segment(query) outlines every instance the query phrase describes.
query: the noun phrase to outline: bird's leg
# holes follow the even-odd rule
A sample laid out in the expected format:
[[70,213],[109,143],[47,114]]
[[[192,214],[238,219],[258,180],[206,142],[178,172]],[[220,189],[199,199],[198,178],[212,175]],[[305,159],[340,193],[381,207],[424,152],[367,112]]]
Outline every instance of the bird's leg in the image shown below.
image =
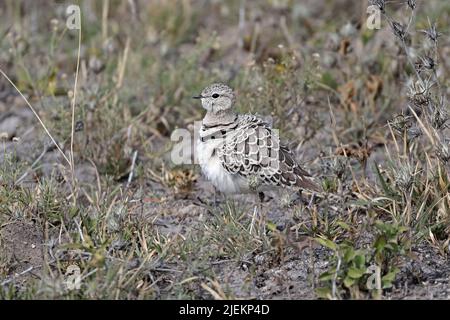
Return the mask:
[[213,203],[214,207],[218,207],[219,203],[218,198],[218,192],[219,192],[215,186],[214,187]]
[[262,223],[263,229],[263,234],[267,233],[266,232],[266,217],[264,212],[263,214],[263,203],[265,196],[263,192],[258,192],[258,206],[260,218],[259,221],[259,223],[260,227]]
[[258,221],[258,229],[260,229],[262,223],[265,230],[265,221],[264,216],[262,213],[262,203],[264,199],[264,193],[262,192],[258,192],[258,197],[257,204],[255,204],[253,212],[252,219],[250,227],[250,234],[252,234],[254,227],[256,221]]
[[258,192],[258,197],[261,204],[264,200],[265,196],[263,192]]

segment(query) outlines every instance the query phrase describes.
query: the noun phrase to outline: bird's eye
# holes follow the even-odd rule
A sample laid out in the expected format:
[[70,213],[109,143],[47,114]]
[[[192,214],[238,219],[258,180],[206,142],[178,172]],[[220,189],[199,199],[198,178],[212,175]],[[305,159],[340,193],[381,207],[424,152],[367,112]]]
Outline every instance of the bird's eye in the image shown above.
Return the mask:
[[215,99],[219,97],[219,94],[216,93],[212,95],[212,99],[213,98]]

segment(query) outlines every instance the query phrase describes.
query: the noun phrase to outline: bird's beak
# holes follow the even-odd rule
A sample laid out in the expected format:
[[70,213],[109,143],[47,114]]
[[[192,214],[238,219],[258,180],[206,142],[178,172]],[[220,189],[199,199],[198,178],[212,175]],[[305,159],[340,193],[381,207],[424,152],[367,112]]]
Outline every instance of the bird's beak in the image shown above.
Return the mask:
[[204,97],[200,95],[198,96],[194,96],[191,98],[196,99],[201,99]]

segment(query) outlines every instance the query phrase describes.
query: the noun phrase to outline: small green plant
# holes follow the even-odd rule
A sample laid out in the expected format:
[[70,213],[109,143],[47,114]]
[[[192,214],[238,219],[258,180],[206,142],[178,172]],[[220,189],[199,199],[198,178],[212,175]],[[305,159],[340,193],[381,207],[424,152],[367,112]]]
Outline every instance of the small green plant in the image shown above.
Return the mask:
[[320,275],[319,281],[325,284],[316,290],[318,297],[328,299],[340,299],[349,294],[352,298],[359,297],[359,286],[362,279],[367,270],[366,259],[367,252],[364,250],[356,250],[351,243],[345,242],[341,244],[337,244],[325,238],[315,238],[322,245],[334,251],[334,254],[330,261],[331,265],[329,269]]
[[325,247],[331,249],[333,253],[328,270],[320,275],[319,281],[326,285],[320,287],[315,291],[320,298],[332,299],[353,298],[361,298],[363,292],[371,291],[373,297],[379,298],[383,290],[391,288],[396,276],[400,270],[401,257],[405,256],[410,247],[409,238],[405,236],[407,228],[394,223],[376,221],[373,227],[376,234],[375,240],[366,248],[356,248],[355,244],[349,241],[345,241],[339,244],[323,237],[317,237],[316,241]]

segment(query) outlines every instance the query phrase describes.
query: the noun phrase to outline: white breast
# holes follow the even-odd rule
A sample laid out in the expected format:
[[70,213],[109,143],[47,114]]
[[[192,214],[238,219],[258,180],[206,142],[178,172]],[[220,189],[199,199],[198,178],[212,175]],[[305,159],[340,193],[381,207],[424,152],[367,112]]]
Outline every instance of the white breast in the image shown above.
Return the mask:
[[210,182],[219,190],[224,193],[230,194],[231,193],[239,193],[248,191],[248,185],[243,178],[235,174],[231,174],[225,170],[216,154],[215,155],[214,149],[221,143],[220,139],[214,140],[210,139],[204,142],[198,139],[197,146],[197,160],[201,167],[203,173]]

